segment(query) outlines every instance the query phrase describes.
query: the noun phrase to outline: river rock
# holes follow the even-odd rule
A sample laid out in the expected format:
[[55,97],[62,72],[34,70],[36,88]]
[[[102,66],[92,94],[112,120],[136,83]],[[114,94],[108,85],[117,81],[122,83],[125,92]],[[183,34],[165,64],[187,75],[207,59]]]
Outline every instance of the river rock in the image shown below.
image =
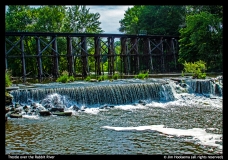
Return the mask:
[[9,112],[10,110],[10,108],[9,107],[5,107],[5,114]]
[[71,116],[72,114],[72,112],[54,112],[53,115],[62,116]]
[[51,112],[49,111],[39,111],[40,116],[47,116],[51,115]]
[[10,118],[22,118],[22,115],[18,114],[10,114]]
[[7,92],[5,92],[5,106],[10,105],[14,104],[12,103],[13,97],[13,96]]
[[72,109],[76,111],[77,111],[81,109],[75,105],[74,105]]

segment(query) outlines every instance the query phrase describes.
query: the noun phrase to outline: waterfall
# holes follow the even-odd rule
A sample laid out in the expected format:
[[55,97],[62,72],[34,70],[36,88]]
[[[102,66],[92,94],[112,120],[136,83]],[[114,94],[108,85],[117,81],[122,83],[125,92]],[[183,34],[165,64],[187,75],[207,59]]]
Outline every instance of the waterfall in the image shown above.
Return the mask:
[[101,105],[108,104],[112,105],[125,104],[129,104],[134,103],[140,100],[166,100],[164,101],[174,100],[174,96],[171,88],[169,84],[159,83],[129,83],[125,84],[101,85],[85,86],[81,87],[79,86],[69,87],[61,88],[63,87],[55,88],[40,88],[15,90],[11,91],[11,95],[13,95],[13,102],[28,103],[29,100],[36,101],[40,101],[48,95],[56,93],[67,97],[72,101],[76,102],[78,104],[83,104],[90,105],[97,104]]
[[13,90],[9,93],[13,96],[13,102],[18,103],[26,103],[37,102],[41,103],[48,95],[58,94],[65,97],[68,105],[77,104],[81,106],[99,106],[107,104],[110,105],[133,104],[143,100],[150,101],[171,101],[176,99],[176,94],[187,93],[196,93],[205,95],[210,94],[216,96],[223,96],[223,88],[221,84],[210,79],[203,80],[195,79],[188,79],[180,80],[178,83],[171,80],[163,81],[165,80],[159,81],[152,79],[145,81],[117,81],[114,83],[86,83],[78,82],[66,84],[55,84],[45,85],[45,87],[29,88],[25,89]]
[[191,80],[186,80],[185,83],[189,85],[193,90],[194,93],[206,94],[210,94],[218,96],[223,96],[223,88],[221,84],[220,86],[220,84],[213,81],[209,79],[210,80],[205,80],[189,79]]

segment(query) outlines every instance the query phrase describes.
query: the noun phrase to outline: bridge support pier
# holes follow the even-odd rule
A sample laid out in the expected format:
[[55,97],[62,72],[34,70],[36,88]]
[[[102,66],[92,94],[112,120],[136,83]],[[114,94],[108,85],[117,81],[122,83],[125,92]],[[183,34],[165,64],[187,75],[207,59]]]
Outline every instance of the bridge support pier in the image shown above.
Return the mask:
[[131,73],[134,74],[138,74],[139,72],[139,60],[138,45],[138,41],[137,37],[133,37],[135,38],[131,38],[131,48],[130,53],[131,57],[130,55],[131,62],[130,62],[132,67],[131,68]]
[[82,37],[81,38],[81,49],[82,63],[82,77],[85,78],[87,77],[89,71],[88,66],[89,68],[88,63],[87,48],[86,37],[84,36]]
[[53,40],[52,44],[52,48],[53,62],[53,76],[54,78],[58,78],[59,74],[59,71],[58,58],[57,43],[56,36],[52,36],[52,42]]
[[42,70],[42,66],[41,53],[42,55],[40,48],[40,37],[36,37],[36,41],[37,51],[37,57],[38,71],[38,78],[39,82],[42,82],[42,78],[43,74]]
[[26,81],[26,66],[25,62],[24,47],[24,43],[23,42],[24,36],[22,36],[20,37],[20,41],[21,55],[22,65],[22,69],[23,77],[22,75],[23,83],[27,82]]
[[113,75],[115,71],[114,70],[114,58],[115,54],[114,45],[114,38],[112,37],[108,37],[108,73],[109,75]]
[[74,65],[74,58],[72,52],[72,38],[68,36],[67,39],[67,52],[68,66],[68,70],[69,76],[75,76],[76,72],[75,74]]
[[97,75],[100,76],[101,74],[101,55],[100,57],[101,50],[101,46],[100,37],[94,37],[95,53],[94,52],[95,64],[95,73],[97,77]]

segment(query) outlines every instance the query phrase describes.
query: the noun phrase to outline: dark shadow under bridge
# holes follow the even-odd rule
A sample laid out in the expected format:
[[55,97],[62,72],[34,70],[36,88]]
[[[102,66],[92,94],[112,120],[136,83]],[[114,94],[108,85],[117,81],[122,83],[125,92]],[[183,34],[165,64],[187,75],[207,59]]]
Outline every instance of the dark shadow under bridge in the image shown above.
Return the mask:
[[5,32],[5,69],[13,69],[12,74],[17,76],[21,76],[25,83],[27,77],[33,75],[41,81],[47,75],[56,78],[60,76],[60,71],[67,70],[70,76],[79,76],[84,78],[89,75],[94,74],[97,76],[106,74],[111,75],[118,73],[121,75],[133,75],[141,73],[139,72],[159,73],[180,71],[180,66],[177,65],[178,53],[178,36],[148,35],[137,35],[115,34],[103,34],[81,33],[58,33],[28,32]]

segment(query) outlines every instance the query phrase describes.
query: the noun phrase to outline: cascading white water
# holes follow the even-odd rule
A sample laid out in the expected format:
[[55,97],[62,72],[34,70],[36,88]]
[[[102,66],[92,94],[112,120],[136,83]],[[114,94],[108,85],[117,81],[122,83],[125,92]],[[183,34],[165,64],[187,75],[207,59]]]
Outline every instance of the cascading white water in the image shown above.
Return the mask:
[[196,80],[192,79],[190,80],[186,80],[185,83],[189,85],[193,90],[194,93],[206,94],[210,94],[214,95],[221,96],[223,95],[222,86],[218,84],[220,83],[215,83],[214,81],[210,80]]
[[59,88],[52,88],[21,90],[10,91],[14,98],[14,102],[24,103],[28,103],[29,100],[36,101],[40,101],[48,95],[56,93],[60,94],[60,95],[68,97],[68,99],[75,102],[79,104],[83,104],[90,105],[97,104],[101,105],[106,104],[114,105],[123,104],[128,104],[133,103],[140,100],[174,100],[174,96],[170,86],[168,84],[158,83],[134,83],[130,84],[121,84],[107,85],[89,86],[85,87]]
[[[191,93],[208,94],[218,96],[222,96],[222,85],[221,85],[210,80],[206,80],[185,79],[181,83],[177,84],[173,84],[173,81],[170,80],[166,82],[150,82],[150,81],[127,83],[116,83],[98,84],[92,85],[88,83],[88,85],[70,85],[66,86],[62,85],[58,85],[58,87],[51,87],[28,89],[18,90],[14,90],[10,92],[13,97],[13,102],[26,103],[30,101],[40,102],[49,95],[56,93],[67,98],[68,102],[72,101],[77,104],[89,106],[97,104],[98,106],[106,104],[112,105],[127,104],[131,104],[136,102],[140,100],[161,101],[170,101],[175,100],[175,95],[177,91],[177,88],[181,88],[187,90],[186,92]],[[67,108],[71,104],[66,104]]]

